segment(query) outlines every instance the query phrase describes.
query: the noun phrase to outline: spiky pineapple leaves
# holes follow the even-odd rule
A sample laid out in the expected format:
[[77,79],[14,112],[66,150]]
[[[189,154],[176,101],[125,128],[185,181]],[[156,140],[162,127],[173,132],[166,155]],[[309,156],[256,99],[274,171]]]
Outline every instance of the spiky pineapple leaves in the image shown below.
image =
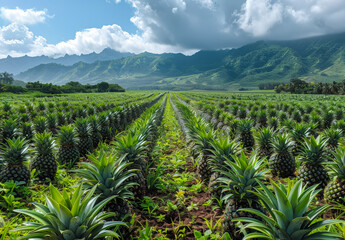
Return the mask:
[[327,205],[319,206],[309,210],[311,203],[320,190],[315,189],[318,186],[306,187],[301,181],[289,181],[287,187],[282,184],[278,184],[271,181],[273,192],[264,184],[259,182],[260,188],[256,188],[253,192],[259,198],[262,205],[269,213],[270,217],[255,209],[239,209],[256,215],[263,220],[259,220],[254,218],[237,218],[235,221],[246,223],[245,228],[254,230],[255,232],[247,234],[243,239],[287,239],[291,240],[322,239],[340,239],[340,235],[336,233],[332,233],[322,230],[322,227],[337,223],[344,223],[344,221],[338,220],[329,220],[315,221],[319,216],[327,210],[331,206]]
[[36,210],[17,209],[15,212],[21,213],[34,219],[38,222],[27,222],[26,225],[13,230],[11,231],[28,231],[29,233],[24,236],[20,237],[20,239],[29,239],[33,238],[38,239],[56,239],[60,240],[85,239],[100,239],[109,236],[117,238],[120,236],[117,233],[108,229],[121,225],[125,225],[125,223],[117,221],[105,221],[115,213],[106,213],[101,211],[104,206],[116,196],[107,198],[96,204],[98,196],[94,196],[97,185],[88,191],[83,191],[81,185],[72,193],[69,194],[65,189],[62,194],[53,186],[51,184],[49,188],[51,196],[46,196],[46,205],[39,203],[34,203]]

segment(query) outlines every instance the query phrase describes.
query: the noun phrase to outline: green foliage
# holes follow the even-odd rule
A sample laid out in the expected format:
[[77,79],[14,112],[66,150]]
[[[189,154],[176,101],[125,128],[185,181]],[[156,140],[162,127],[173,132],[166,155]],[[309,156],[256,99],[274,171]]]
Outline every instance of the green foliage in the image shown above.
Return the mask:
[[323,239],[340,239],[340,235],[335,233],[331,233],[327,231],[320,230],[322,227],[341,222],[336,220],[325,220],[317,221],[318,217],[330,207],[329,205],[324,205],[316,207],[309,211],[309,207],[319,191],[316,190],[316,186],[308,188],[302,185],[302,181],[294,182],[289,182],[287,188],[282,184],[278,184],[271,181],[273,189],[273,194],[265,184],[259,182],[262,189],[255,189],[258,191],[252,193],[256,194],[262,202],[263,207],[268,211],[271,218],[259,211],[254,209],[242,209],[242,211],[253,213],[262,219],[261,221],[254,218],[238,218],[234,220],[237,221],[248,223],[245,227],[256,231],[248,234],[243,239],[285,239],[290,240]]
[[110,84],[106,82],[104,82],[94,85],[86,84],[88,85],[83,85],[78,82],[72,82],[74,81],[69,82],[64,85],[55,85],[51,83],[41,83],[39,81],[35,82],[28,82],[26,85],[26,89],[30,91],[38,91],[44,93],[52,94],[71,93],[76,93],[81,92],[79,93],[96,92],[123,92],[126,90],[117,84]]
[[97,204],[96,203],[98,197],[93,197],[96,186],[87,192],[82,191],[82,184],[77,188],[73,194],[69,194],[64,190],[62,194],[54,187],[50,184],[50,192],[51,196],[46,196],[46,205],[39,203],[34,203],[36,210],[17,209],[16,212],[29,216],[38,222],[28,222],[23,226],[13,230],[14,231],[28,231],[29,233],[19,238],[20,239],[29,239],[33,238],[38,239],[47,239],[47,237],[58,240],[89,239],[101,239],[108,236],[114,237],[118,237],[117,233],[107,229],[126,224],[125,223],[105,220],[114,215],[113,213],[100,212],[104,205],[116,196],[105,199]]

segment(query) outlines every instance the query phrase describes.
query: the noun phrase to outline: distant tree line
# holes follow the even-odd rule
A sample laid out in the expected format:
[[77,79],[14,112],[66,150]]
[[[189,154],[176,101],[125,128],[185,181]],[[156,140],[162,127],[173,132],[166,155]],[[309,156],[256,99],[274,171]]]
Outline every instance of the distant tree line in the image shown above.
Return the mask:
[[280,85],[284,85],[284,83],[276,82],[271,82],[267,83],[262,83],[258,85],[259,89],[262,90],[273,90]]
[[288,92],[296,94],[331,94],[344,95],[345,93],[345,80],[344,80],[340,82],[333,81],[332,83],[323,83],[321,82],[317,83],[311,82],[309,83],[303,80],[296,78],[292,79],[291,79],[289,83],[285,84],[281,84],[275,87],[275,91],[278,93],[284,92]]
[[13,84],[14,81],[13,74],[7,73],[8,72],[4,72],[0,73],[0,84],[6,84],[10,85]]
[[28,82],[25,87],[11,85],[14,83],[13,75],[5,72],[0,74],[0,93],[3,92],[20,93],[31,92],[36,91],[49,94],[76,93],[104,92],[123,92],[126,90],[117,84],[110,84],[106,82],[102,82],[94,85],[86,84],[88,85],[83,85],[78,82],[73,81],[69,82],[64,85],[55,85],[51,83],[42,83],[38,81],[36,82]]

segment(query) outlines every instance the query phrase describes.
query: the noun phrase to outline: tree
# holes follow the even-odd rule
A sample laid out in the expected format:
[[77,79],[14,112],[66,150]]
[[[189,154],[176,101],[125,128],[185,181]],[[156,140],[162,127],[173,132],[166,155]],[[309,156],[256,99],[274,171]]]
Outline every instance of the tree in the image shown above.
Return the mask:
[[100,82],[102,83],[97,84],[97,91],[100,92],[107,92],[109,88],[109,83],[105,82]]
[[13,74],[8,73],[6,72],[2,72],[4,73],[0,73],[0,82],[1,84],[5,84],[12,85],[14,81]]

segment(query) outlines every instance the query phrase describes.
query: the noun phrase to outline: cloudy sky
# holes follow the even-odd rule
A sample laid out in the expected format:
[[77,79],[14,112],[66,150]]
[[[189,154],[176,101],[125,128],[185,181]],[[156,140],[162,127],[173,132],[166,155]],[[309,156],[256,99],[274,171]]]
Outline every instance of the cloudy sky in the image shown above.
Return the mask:
[[66,54],[78,54],[102,51],[106,46],[121,52],[141,53],[145,51],[157,53],[168,52],[181,52],[189,55],[200,49],[218,49],[238,47],[257,40],[282,40],[293,39],[345,31],[345,0],[45,0],[0,0],[0,57],[30,55],[30,56],[45,55],[56,57]]

